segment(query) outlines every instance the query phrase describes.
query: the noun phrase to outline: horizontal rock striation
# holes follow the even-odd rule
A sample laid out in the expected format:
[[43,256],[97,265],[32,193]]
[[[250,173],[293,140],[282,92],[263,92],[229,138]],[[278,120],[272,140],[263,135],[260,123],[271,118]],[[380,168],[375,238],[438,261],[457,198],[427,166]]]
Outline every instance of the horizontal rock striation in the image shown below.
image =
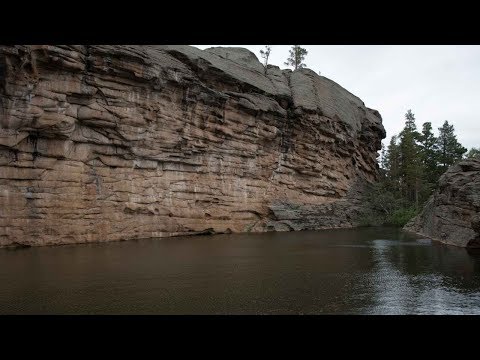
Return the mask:
[[254,54],[242,48],[213,48],[202,51],[190,46],[33,46],[0,46],[0,246],[58,244],[109,241],[205,233],[279,231],[355,226],[362,211],[361,197],[363,185],[376,179],[378,168],[376,158],[385,134],[379,113],[364,106],[362,101],[332,81],[307,69],[292,71],[269,66],[266,72]]
[[434,239],[444,243],[464,247],[480,247],[480,158],[464,160],[453,166],[440,178],[438,190],[431,197],[421,213],[406,225],[405,229]]

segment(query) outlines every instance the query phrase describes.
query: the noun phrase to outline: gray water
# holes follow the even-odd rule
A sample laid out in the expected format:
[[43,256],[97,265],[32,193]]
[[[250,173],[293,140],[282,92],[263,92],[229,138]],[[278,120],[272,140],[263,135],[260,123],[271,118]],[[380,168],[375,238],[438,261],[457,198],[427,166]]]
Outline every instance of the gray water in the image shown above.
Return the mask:
[[480,253],[440,244],[390,228],[365,228],[360,229],[183,237],[110,243],[29,248],[16,250],[0,249],[0,314],[480,314]]

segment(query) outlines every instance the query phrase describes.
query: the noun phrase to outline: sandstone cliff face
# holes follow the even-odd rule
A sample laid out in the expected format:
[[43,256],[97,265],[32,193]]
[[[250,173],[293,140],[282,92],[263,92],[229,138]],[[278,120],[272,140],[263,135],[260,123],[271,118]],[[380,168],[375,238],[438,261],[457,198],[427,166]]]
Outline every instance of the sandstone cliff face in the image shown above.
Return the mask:
[[307,69],[292,71],[269,66],[267,74],[253,52],[237,48],[213,48],[202,51],[190,46],[0,46],[0,247],[15,244],[38,245],[122,240],[204,233],[316,229],[354,226],[362,210],[360,197],[363,184],[376,180],[377,172],[376,156],[385,134],[379,113],[365,107],[362,101],[332,81]]
[[480,159],[471,159],[463,161],[452,167],[440,178],[438,190],[428,201],[422,212],[405,226],[406,230],[415,232],[429,237],[444,243],[464,247],[480,247]]

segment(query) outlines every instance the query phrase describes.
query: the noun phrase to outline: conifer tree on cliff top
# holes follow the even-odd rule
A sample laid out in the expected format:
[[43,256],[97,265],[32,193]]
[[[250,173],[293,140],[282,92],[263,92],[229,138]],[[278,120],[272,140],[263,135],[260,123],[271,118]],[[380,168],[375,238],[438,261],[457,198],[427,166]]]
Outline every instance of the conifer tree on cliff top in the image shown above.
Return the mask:
[[454,126],[449,124],[447,120],[443,123],[443,126],[439,128],[439,135],[437,139],[438,153],[438,157],[441,173],[445,172],[449,167],[459,161],[467,151],[457,140],[456,136],[454,132]]
[[467,159],[472,158],[480,158],[480,148],[471,148],[465,156]]
[[289,66],[293,66],[295,70],[300,69],[306,67],[306,64],[303,63],[305,57],[308,53],[308,51],[304,48],[303,48],[298,45],[294,45],[289,51],[290,52],[290,56],[289,57],[285,63],[285,65]]
[[268,61],[271,51],[271,47],[270,45],[266,45],[265,48],[265,50],[260,50],[261,57],[264,59],[264,67],[265,75],[267,72]]

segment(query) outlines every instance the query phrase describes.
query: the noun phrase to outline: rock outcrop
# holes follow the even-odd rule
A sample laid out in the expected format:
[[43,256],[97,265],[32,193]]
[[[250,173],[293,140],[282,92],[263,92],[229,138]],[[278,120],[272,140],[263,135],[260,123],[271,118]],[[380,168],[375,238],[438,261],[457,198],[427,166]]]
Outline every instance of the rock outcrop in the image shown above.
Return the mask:
[[385,135],[379,112],[365,107],[362,101],[334,82],[308,69],[292,71],[269,65],[267,73],[254,54],[242,48],[213,48],[202,51],[190,46],[126,46],[0,46],[0,246],[57,244],[108,241],[205,233],[279,231],[355,226],[363,210],[360,198],[364,184],[375,180],[378,174],[377,152]]
[[448,244],[464,247],[480,247],[480,159],[464,160],[453,166],[440,178],[438,190],[429,198],[422,212],[405,226],[405,230],[414,232]]

